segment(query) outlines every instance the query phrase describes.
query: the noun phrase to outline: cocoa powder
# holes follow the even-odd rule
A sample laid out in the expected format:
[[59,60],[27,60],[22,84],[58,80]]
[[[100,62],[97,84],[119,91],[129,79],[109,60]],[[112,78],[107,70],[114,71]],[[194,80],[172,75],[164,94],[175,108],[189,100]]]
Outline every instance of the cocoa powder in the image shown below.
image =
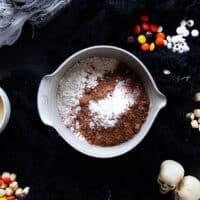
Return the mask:
[[[120,144],[127,141],[137,134],[140,129],[142,125],[145,121],[148,114],[149,108],[149,99],[143,84],[133,73],[128,67],[121,63],[118,68],[112,73],[107,73],[102,79],[98,80],[98,84],[94,89],[89,88],[85,88],[84,94],[80,99],[80,109],[75,120],[79,122],[79,130],[81,134],[85,137],[87,141],[91,144],[102,146],[112,146]],[[107,94],[113,92],[118,81],[125,81],[127,90],[131,93],[136,90],[138,90],[139,94],[136,101],[134,105],[129,108],[127,112],[126,112],[120,116],[117,123],[114,127],[110,127],[106,128],[102,126],[95,125],[92,129],[89,124],[90,122],[91,114],[88,106],[90,100],[99,100],[105,98]]]

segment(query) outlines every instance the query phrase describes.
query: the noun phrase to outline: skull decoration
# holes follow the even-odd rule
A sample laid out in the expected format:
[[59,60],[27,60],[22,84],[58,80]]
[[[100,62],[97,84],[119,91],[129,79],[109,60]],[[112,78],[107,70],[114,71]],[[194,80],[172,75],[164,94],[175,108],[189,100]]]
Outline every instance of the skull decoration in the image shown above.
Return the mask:
[[157,181],[159,185],[160,189],[160,192],[163,194],[165,194],[171,190],[174,190],[181,180],[183,179],[184,175],[184,169],[182,165],[175,161],[171,160],[167,160],[163,162],[160,167],[160,172]]
[[192,176],[185,176],[178,186],[174,192],[174,199],[177,200],[199,200],[200,198],[200,181],[196,178]]

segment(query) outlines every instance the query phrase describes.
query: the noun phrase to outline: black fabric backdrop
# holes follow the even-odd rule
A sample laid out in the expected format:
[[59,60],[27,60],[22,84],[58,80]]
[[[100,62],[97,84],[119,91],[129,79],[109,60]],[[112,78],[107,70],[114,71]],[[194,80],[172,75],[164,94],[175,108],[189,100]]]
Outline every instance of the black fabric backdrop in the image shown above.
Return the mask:
[[[32,39],[32,30],[30,26],[26,25],[19,40],[12,47],[4,47],[0,49],[0,86],[6,90],[11,101],[12,111],[10,122],[6,129],[0,136],[0,172],[9,171],[17,173],[19,182],[24,186],[28,185],[32,188],[28,199],[39,200],[43,199],[50,200],[113,200],[117,199],[124,200],[169,199],[170,195],[164,196],[160,195],[156,181],[160,163],[166,159],[175,159],[183,164],[187,174],[194,175],[200,178],[200,133],[191,129],[184,115],[196,106],[192,100],[192,94],[200,89],[200,37],[188,40],[192,51],[182,54],[175,54],[165,48],[160,49],[152,53],[144,53],[136,48],[127,46],[126,39],[142,11],[148,12],[152,20],[163,25],[166,34],[174,34],[177,26],[182,18],[193,18],[198,29],[200,22],[200,0],[165,0],[161,1],[155,0],[128,1],[114,0],[72,0],[71,5],[63,11],[64,12],[46,26],[40,29],[36,28]],[[71,54],[86,47],[99,44],[105,44],[118,46],[126,49],[138,56],[146,65],[152,74],[159,88],[168,97],[168,105],[160,113],[146,138],[132,151],[118,158],[104,160],[91,158],[81,154],[73,149],[59,137],[55,130],[42,124],[38,115],[36,99],[39,82],[44,75],[52,72]],[[169,69],[172,73],[168,76],[163,75],[162,69]],[[190,76],[189,81],[180,79],[185,76]]]

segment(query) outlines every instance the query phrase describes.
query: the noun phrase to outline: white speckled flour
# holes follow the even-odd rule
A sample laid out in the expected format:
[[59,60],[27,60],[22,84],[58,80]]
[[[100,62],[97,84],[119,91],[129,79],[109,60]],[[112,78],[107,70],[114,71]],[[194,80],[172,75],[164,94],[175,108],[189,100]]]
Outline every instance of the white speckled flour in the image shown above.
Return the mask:
[[114,71],[114,69],[118,66],[119,62],[116,59],[99,57],[93,57],[82,60],[78,62],[72,67],[66,70],[66,73],[60,81],[58,86],[57,99],[57,103],[59,112],[63,120],[65,125],[73,132],[79,135],[78,129],[79,125],[77,121],[75,124],[74,120],[76,116],[80,109],[79,100],[83,93],[85,88],[94,88],[98,83],[97,79],[102,78],[105,73]]
[[114,90],[112,93],[108,93],[106,97],[97,101],[93,100],[89,102],[89,107],[91,114],[90,128],[94,128],[94,125],[101,126],[107,128],[115,126],[118,121],[118,118],[128,110],[135,102],[135,100],[139,94],[139,93],[136,89],[134,93],[127,92],[126,85],[125,81],[119,81],[116,85]]

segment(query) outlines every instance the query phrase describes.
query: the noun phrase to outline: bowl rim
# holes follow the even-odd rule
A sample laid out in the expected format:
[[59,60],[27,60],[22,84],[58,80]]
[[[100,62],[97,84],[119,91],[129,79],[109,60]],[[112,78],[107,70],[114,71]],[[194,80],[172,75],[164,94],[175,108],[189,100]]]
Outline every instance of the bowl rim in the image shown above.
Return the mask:
[[[113,46],[107,45],[98,45],[90,47],[80,50],[69,57],[52,73],[44,76],[41,81],[39,87],[37,101],[37,108],[38,106],[39,115],[43,123],[54,128],[65,141],[71,146],[78,151],[88,156],[94,157],[97,158],[111,158],[119,156],[124,154],[130,151],[136,147],[144,138],[148,133],[159,111],[165,106],[167,101],[165,96],[159,91],[153,78],[150,73],[146,67],[136,56],[129,52],[121,48]],[[152,85],[157,94],[163,97],[163,102],[157,110],[153,115],[151,121],[149,121],[147,130],[145,132],[142,137],[139,138],[136,142],[131,145],[133,146],[127,145],[126,144],[127,148],[122,148],[122,151],[116,151],[104,154],[103,153],[101,154],[96,152],[92,152],[81,147],[82,146],[77,144],[74,142],[68,140],[70,139],[64,136],[59,132],[62,132],[61,128],[58,126],[50,124],[43,120],[42,114],[40,109],[40,105],[39,98],[41,86],[44,79],[48,77],[52,77],[56,76],[59,71],[65,67],[72,59],[87,51],[89,51],[97,49],[101,49],[102,48],[112,49],[116,51],[122,52],[136,61],[143,69],[150,81]],[[110,148],[120,146],[121,144],[118,145],[109,147],[101,147],[104,148]],[[127,141],[134,140],[134,137]],[[127,143],[125,142],[126,143],[121,143],[123,144]]]
[[0,97],[2,101],[3,105],[3,117],[0,123],[0,133],[3,132],[3,131],[7,125],[10,118],[11,110],[10,102],[8,97],[5,91],[0,87]]

